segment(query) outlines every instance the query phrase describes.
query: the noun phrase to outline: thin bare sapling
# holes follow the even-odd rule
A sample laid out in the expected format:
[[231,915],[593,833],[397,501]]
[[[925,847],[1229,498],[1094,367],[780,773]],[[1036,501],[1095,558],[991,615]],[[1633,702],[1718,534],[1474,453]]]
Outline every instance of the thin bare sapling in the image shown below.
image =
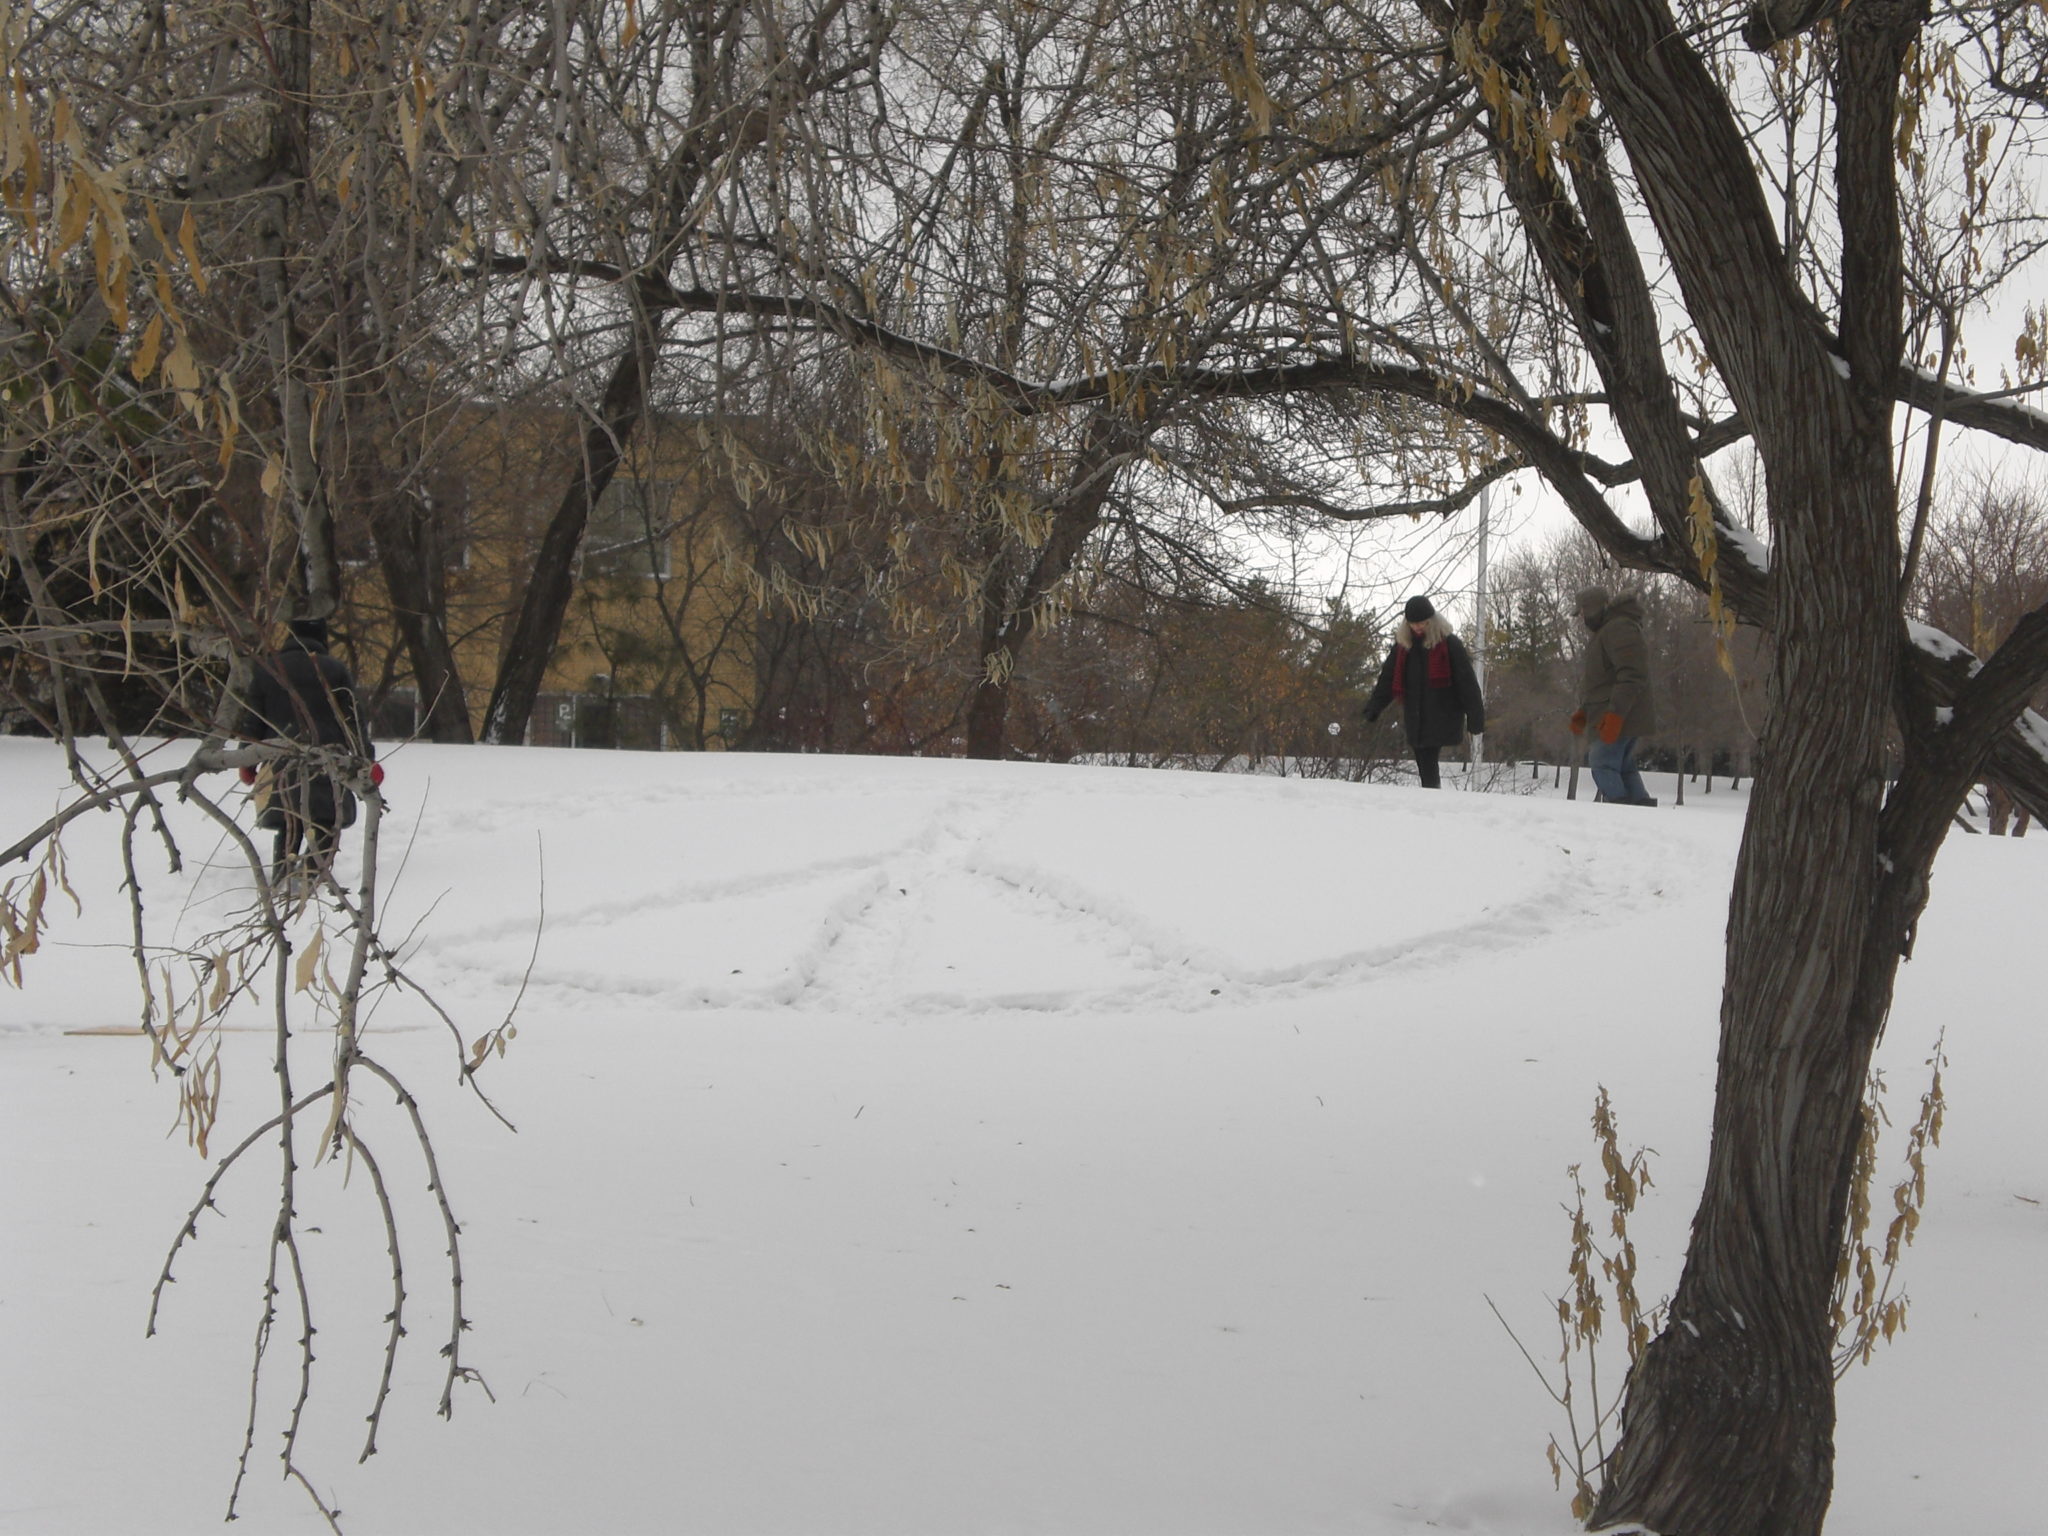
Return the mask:
[[[301,1487],[331,1528],[340,1531],[340,1510],[316,1489],[301,1456],[301,1428],[314,1386],[316,1317],[303,1242],[302,1181],[317,1169],[347,1179],[359,1167],[381,1231],[390,1286],[379,1368],[358,1461],[375,1454],[407,1324],[406,1226],[392,1180],[423,1173],[442,1247],[449,1308],[437,1412],[451,1416],[459,1383],[490,1389],[464,1355],[465,1312],[461,1233],[423,1106],[402,1075],[366,1048],[362,1024],[381,994],[407,994],[439,1019],[454,1040],[457,1079],[509,1129],[478,1081],[484,1065],[516,1036],[517,999],[502,1022],[467,1043],[454,1018],[412,977],[378,928],[386,803],[365,762],[347,754],[293,744],[229,748],[209,741],[176,766],[151,771],[141,754],[124,753],[120,767],[102,771],[73,756],[73,791],[55,815],[0,854],[0,869],[21,861],[29,868],[0,883],[0,976],[17,990],[29,984],[59,897],[82,914],[64,840],[88,810],[118,811],[118,839],[140,1011],[152,1071],[176,1085],[178,1128],[200,1157],[213,1157],[223,1111],[222,1035],[230,1017],[263,1008],[276,1087],[274,1110],[219,1156],[173,1238],[151,1291],[147,1330],[154,1337],[184,1248],[201,1237],[225,1180],[268,1145],[276,1177],[249,1360],[249,1406],[225,1515],[236,1518],[262,1425],[264,1383],[282,1375],[287,1391],[278,1453],[284,1479]],[[360,798],[361,880],[353,891],[339,884],[331,861],[307,866],[302,879],[274,878],[253,836],[237,821],[232,796],[212,788],[222,771],[287,764],[297,773],[326,773]],[[154,894],[141,846],[154,836],[173,875],[184,866],[174,819],[161,815],[161,796],[198,811],[248,872],[249,902],[213,931],[163,944],[153,937],[146,897]],[[318,1034],[332,1047],[310,1086],[291,1044]]]

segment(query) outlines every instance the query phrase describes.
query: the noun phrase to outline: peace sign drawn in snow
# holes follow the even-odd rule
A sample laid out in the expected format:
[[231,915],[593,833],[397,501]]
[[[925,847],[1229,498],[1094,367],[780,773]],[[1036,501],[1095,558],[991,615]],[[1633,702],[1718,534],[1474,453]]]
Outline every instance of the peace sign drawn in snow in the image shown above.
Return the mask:
[[[412,749],[393,759],[391,933],[420,924],[411,964],[463,1018],[495,1023],[527,971],[544,859],[547,920],[511,1051],[490,1069],[513,1136],[453,1092],[427,1104],[463,1221],[473,1360],[497,1398],[434,1418],[437,1361],[403,1356],[378,1457],[353,1465],[380,1345],[382,1234],[360,1187],[308,1177],[302,1215],[323,1334],[305,1453],[354,1532],[892,1531],[1540,1533],[1575,1529],[1541,1462],[1547,1405],[1484,1306],[1490,1294],[1540,1352],[1562,1275],[1564,1167],[1590,1156],[1584,1116],[1596,1081],[1613,1091],[1626,1135],[1660,1148],[1659,1186],[1635,1224],[1651,1295],[1671,1285],[1707,1135],[1725,896],[1744,797],[1702,795],[1682,814],[1622,817],[1583,803],[1161,773],[883,760]],[[268,1175],[239,1172],[184,1260],[156,1340],[140,1324],[164,1242],[204,1165],[163,1135],[173,1090],[150,1079],[142,1041],[63,1033],[134,1017],[123,912],[98,899],[57,931],[0,1020],[6,1262],[3,1533],[214,1530],[246,1404],[245,1358]],[[2024,1295],[2041,1231],[2035,1081],[2043,1038],[1986,954],[2024,954],[2036,842],[1954,838],[1888,1048],[1909,1083],[1936,1023],[1951,1018],[1953,1123],[1912,1267],[1913,1328],[1869,1376],[1845,1382],[1837,1520],[1856,1532],[1908,1536],[1936,1518],[2016,1534],[2035,1516],[2006,1462],[2017,1426],[2039,1423],[2048,1341]],[[249,896],[226,862],[152,886],[152,914],[190,936]],[[448,1075],[440,1026],[393,999],[367,1021],[378,1051],[424,1084]],[[63,779],[49,747],[0,741],[12,819],[26,822]],[[243,1513],[265,1532],[320,1529],[296,1490],[252,1477]],[[264,1102],[264,1039],[224,1038],[231,1109]],[[447,1304],[421,1279],[407,1326],[433,1340]],[[97,842],[76,841],[74,884],[110,889]]]

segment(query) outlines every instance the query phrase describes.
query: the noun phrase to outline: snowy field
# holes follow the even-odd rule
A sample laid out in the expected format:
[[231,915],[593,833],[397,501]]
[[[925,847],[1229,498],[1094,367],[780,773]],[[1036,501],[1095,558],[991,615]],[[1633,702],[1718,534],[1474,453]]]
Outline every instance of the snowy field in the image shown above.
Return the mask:
[[[483,1375],[436,1418],[449,1306],[435,1214],[390,1096],[361,1093],[359,1121],[399,1195],[410,1327],[376,1458],[356,1465],[391,1303],[382,1229],[360,1168],[307,1164],[300,1199],[320,1348],[300,1459],[353,1536],[657,1532],[712,1536],[1244,1536],[1444,1530],[1534,1536],[1576,1529],[1542,1454],[1560,1419],[1486,1299],[1547,1364],[1558,1352],[1548,1299],[1565,1288],[1567,1165],[1595,1159],[1587,1119],[1598,1084],[1612,1092],[1625,1142],[1655,1147],[1657,1185],[1634,1221],[1648,1294],[1670,1289],[1706,1153],[1725,902],[1746,796],[1726,789],[1647,812],[1578,801],[1131,770],[841,758],[404,748],[391,756],[388,933],[411,934],[409,967],[474,1036],[504,1018],[546,919],[512,1047],[483,1074],[514,1135],[458,1088],[451,1038],[417,1001],[391,996],[370,1020],[368,1046],[418,1090],[464,1232],[466,1361]],[[84,916],[59,901],[54,939],[0,998],[0,1527],[8,1536],[171,1536],[219,1529],[240,1446],[277,1164],[271,1149],[234,1170],[180,1265],[156,1339],[142,1336],[152,1282],[208,1168],[174,1128],[177,1093],[141,1039],[112,817],[88,817],[66,841]],[[2035,1536],[2048,1527],[2034,1455],[2048,1439],[2048,1028],[2040,984],[2048,838],[1951,837],[1882,1056],[1892,1082],[1888,1188],[1937,1032],[1946,1026],[1948,1117],[1906,1283],[1910,1330],[1844,1382],[1834,1531],[1847,1536]],[[214,831],[185,815],[186,875],[142,869],[156,937],[192,941],[229,920],[251,893]],[[274,1454],[296,1383],[291,1339],[280,1329],[239,1528],[267,1534],[325,1528]],[[225,1101],[215,1157],[274,1111],[262,1012],[224,1038]],[[48,745],[0,739],[0,843],[49,813],[63,774]],[[299,1081],[322,1082],[322,1040],[309,1030]]]

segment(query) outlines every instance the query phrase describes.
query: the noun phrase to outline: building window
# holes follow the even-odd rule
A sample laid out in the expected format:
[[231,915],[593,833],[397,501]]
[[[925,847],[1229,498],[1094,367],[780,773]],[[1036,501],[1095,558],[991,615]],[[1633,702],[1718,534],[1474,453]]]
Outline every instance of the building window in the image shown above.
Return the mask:
[[671,574],[669,506],[675,489],[674,482],[616,478],[605,488],[591,514],[582,545],[582,572],[585,577],[667,577]]

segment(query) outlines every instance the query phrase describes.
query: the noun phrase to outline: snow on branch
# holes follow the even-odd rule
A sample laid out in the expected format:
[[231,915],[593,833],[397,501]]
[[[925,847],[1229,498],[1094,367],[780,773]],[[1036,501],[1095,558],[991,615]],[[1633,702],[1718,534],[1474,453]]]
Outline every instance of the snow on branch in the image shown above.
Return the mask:
[[2023,711],[2015,722],[2014,733],[2044,764],[2048,766],[2048,721],[2038,712],[2030,708]]
[[1760,576],[1768,575],[1771,568],[1771,548],[1751,530],[1735,523],[1722,511],[1715,519],[1716,535],[1722,546],[1724,559],[1730,552],[1742,559]]
[[1907,619],[1908,638],[1916,648],[1942,662],[1950,662],[1960,658],[1967,658],[1969,662],[1968,675],[1973,676],[1982,669],[1983,664],[1968,647],[1941,630],[1919,621]]
[[[1903,402],[1922,411],[1973,430],[1980,430],[2015,444],[2048,452],[2048,413],[2015,399],[2023,390],[1975,393],[1962,389],[1921,368],[1903,365],[1898,372],[1898,396]],[[2047,383],[2026,388],[2048,387]]]

